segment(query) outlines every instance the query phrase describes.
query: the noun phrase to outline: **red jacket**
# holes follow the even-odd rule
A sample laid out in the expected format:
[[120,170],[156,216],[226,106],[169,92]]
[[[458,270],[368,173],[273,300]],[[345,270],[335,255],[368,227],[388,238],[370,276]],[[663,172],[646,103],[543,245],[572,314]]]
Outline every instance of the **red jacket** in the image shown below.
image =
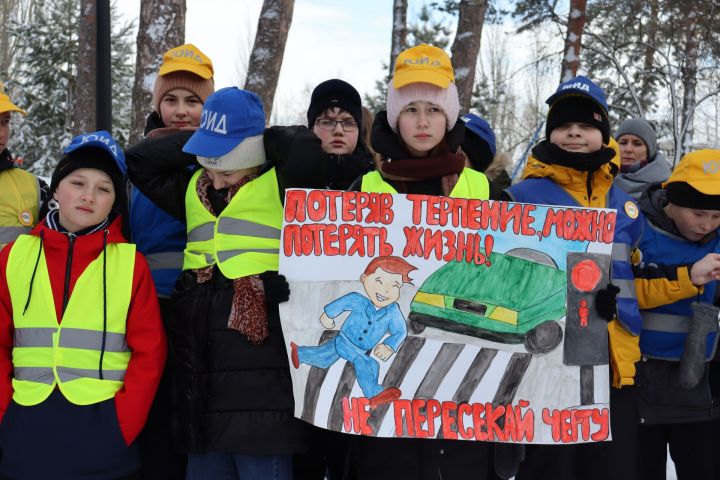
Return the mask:
[[[131,444],[143,427],[160,380],[166,357],[167,347],[154,285],[145,259],[138,251],[135,261],[131,301],[129,307],[126,329],[126,341],[132,353],[126,372],[123,387],[115,394],[115,404],[121,431],[127,444]],[[13,396],[12,379],[13,374],[12,355],[14,329],[12,307],[6,276],[13,273],[7,271],[8,256],[12,248],[13,242],[0,251],[0,422]],[[69,251],[69,240],[66,234],[50,229],[43,220],[29,234],[38,236],[44,231],[43,245],[58,319],[62,322],[61,317],[64,285]],[[90,234],[76,237],[73,248],[69,280],[70,296],[78,278],[88,265],[103,252],[103,230]],[[118,217],[108,228],[107,243],[127,243],[120,230],[120,221]]]

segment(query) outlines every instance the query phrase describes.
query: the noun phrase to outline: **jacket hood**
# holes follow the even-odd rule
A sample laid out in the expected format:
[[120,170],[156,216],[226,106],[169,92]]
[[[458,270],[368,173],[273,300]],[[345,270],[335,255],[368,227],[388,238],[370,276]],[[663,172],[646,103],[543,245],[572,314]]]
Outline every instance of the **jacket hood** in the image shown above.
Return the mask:
[[614,182],[624,191],[636,199],[640,198],[643,192],[650,184],[659,183],[666,181],[672,172],[670,164],[662,153],[658,152],[653,160],[641,168],[633,172],[619,173]]
[[[122,217],[118,215],[110,222],[106,229],[100,230],[89,234],[76,237],[76,241],[80,241],[87,246],[95,247],[100,251],[103,247],[103,237],[107,231],[107,243],[128,243],[122,232]],[[67,234],[50,228],[47,224],[47,220],[45,217],[40,223],[31,230],[30,235],[40,236],[42,234],[45,240],[66,239]]]
[[641,196],[638,202],[639,207],[646,218],[652,223],[663,230],[675,234],[680,235],[676,228],[674,223],[665,213],[663,209],[667,204],[666,191],[661,187],[661,183],[656,183],[648,186],[648,187]]
[[483,172],[487,176],[489,180],[493,180],[501,175],[507,175],[511,167],[512,160],[509,154],[502,152],[504,153],[497,153],[490,164]]
[[[614,157],[601,165],[594,172],[582,171],[555,163],[547,155],[549,142],[545,139],[533,148],[522,174],[522,179],[531,178],[549,178],[567,191],[577,200],[580,205],[603,208],[605,204],[605,197],[612,185],[614,176],[619,169],[614,161]],[[588,198],[588,180],[591,180],[590,191],[592,198]]]
[[144,135],[146,136],[153,130],[166,127],[163,122],[158,112],[152,111],[146,118],[146,122],[144,130]]

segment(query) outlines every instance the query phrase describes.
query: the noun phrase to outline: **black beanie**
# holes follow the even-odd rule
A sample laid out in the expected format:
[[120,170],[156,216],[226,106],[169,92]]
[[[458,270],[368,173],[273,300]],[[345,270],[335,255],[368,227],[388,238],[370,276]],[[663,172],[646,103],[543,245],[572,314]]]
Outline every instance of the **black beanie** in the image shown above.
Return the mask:
[[90,168],[100,170],[107,174],[112,181],[115,192],[115,199],[112,210],[116,213],[123,214],[125,203],[125,188],[124,177],[117,164],[110,154],[103,149],[94,147],[86,147],[77,149],[63,155],[60,159],[52,175],[50,187],[51,196],[56,190],[60,182],[71,173],[77,169],[86,168]]
[[354,87],[345,81],[337,79],[332,79],[320,83],[312,92],[310,104],[307,112],[308,128],[312,128],[318,116],[327,109],[337,107],[348,112],[355,120],[360,128],[362,124],[362,112],[361,108],[362,104],[360,95]]
[[472,168],[483,173],[488,168],[494,159],[494,155],[489,144],[479,136],[473,133],[469,133],[472,131],[466,126],[466,132],[462,144],[462,149],[466,154],[471,162]]
[[605,111],[599,104],[587,97],[579,95],[568,95],[561,98],[552,104],[548,113],[546,124],[546,137],[549,141],[552,130],[564,124],[573,122],[589,124],[601,131],[603,144],[609,145],[610,129],[608,117]]
[[688,183],[680,181],[668,183],[665,188],[667,192],[667,197],[668,202],[681,207],[693,209],[708,210],[720,210],[720,195],[709,195],[701,192],[694,188]]

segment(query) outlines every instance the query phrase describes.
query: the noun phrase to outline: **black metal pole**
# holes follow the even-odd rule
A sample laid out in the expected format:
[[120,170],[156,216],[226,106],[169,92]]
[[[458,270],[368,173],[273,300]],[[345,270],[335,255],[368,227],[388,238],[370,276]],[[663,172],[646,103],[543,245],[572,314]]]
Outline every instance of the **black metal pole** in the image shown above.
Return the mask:
[[96,79],[96,130],[106,130],[111,132],[112,128],[112,106],[111,102],[112,96],[111,65],[111,38],[110,15],[110,0],[97,0],[97,26]]

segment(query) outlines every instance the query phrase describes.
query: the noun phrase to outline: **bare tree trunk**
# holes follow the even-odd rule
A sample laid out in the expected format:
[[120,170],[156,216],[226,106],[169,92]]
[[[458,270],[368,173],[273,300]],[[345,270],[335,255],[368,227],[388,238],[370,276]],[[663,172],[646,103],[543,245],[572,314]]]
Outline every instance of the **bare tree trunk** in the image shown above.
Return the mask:
[[680,146],[682,155],[690,151],[692,147],[694,128],[693,123],[694,111],[696,103],[696,94],[699,51],[699,41],[698,36],[699,30],[695,24],[695,11],[691,10],[685,23],[687,30],[685,48],[685,57],[681,66],[681,70],[683,89],[683,100],[681,120],[680,124],[684,132]]
[[387,82],[392,78],[395,62],[398,55],[407,47],[407,0],[394,0],[393,5],[393,19],[391,45],[390,60],[388,69]]
[[22,24],[26,23],[30,17],[34,4],[34,0],[3,0],[0,4],[0,81],[6,81],[13,78],[14,60],[17,50],[16,41],[10,33],[10,29],[13,21]]
[[587,0],[570,0],[570,10],[568,16],[568,24],[563,57],[561,67],[561,72],[560,83],[569,80],[576,76],[580,61],[580,52],[581,48],[583,31],[586,20],[586,6]]
[[480,48],[481,38],[485,15],[487,8],[487,0],[460,0],[458,23],[456,35],[451,50],[455,76],[455,81],[458,91],[461,112],[468,112],[472,98],[472,91],[474,84],[477,61]]
[[96,84],[97,18],[97,0],[81,0],[78,33],[78,42],[77,77],[75,87],[81,91],[75,91],[72,111],[73,118],[71,130],[73,135],[96,130]]
[[146,117],[152,108],[152,94],[155,78],[162,61],[162,56],[165,51],[183,44],[185,37],[186,0],[143,0],[141,3],[139,28],[137,38],[137,51],[135,77],[132,96],[132,121],[129,141],[133,143],[142,138]]
[[277,85],[283,58],[285,46],[293,14],[294,0],[264,0],[259,19],[257,31],[248,67],[248,72],[244,88],[258,94],[262,101],[265,109],[266,121],[270,118],[272,110],[275,92]]
[[10,46],[11,42],[9,31],[10,21],[17,5],[17,0],[5,0],[0,3],[0,79],[7,79],[12,58],[11,50]]
[[[654,75],[650,74],[653,70],[654,65],[655,53],[653,49],[646,47],[643,62],[643,69],[645,73],[641,77],[641,81],[640,96],[643,107],[646,111],[651,101],[652,89],[652,83]],[[656,45],[656,41],[658,34],[658,29],[659,9],[658,0],[645,0],[649,3],[650,14],[644,42],[649,45]]]

